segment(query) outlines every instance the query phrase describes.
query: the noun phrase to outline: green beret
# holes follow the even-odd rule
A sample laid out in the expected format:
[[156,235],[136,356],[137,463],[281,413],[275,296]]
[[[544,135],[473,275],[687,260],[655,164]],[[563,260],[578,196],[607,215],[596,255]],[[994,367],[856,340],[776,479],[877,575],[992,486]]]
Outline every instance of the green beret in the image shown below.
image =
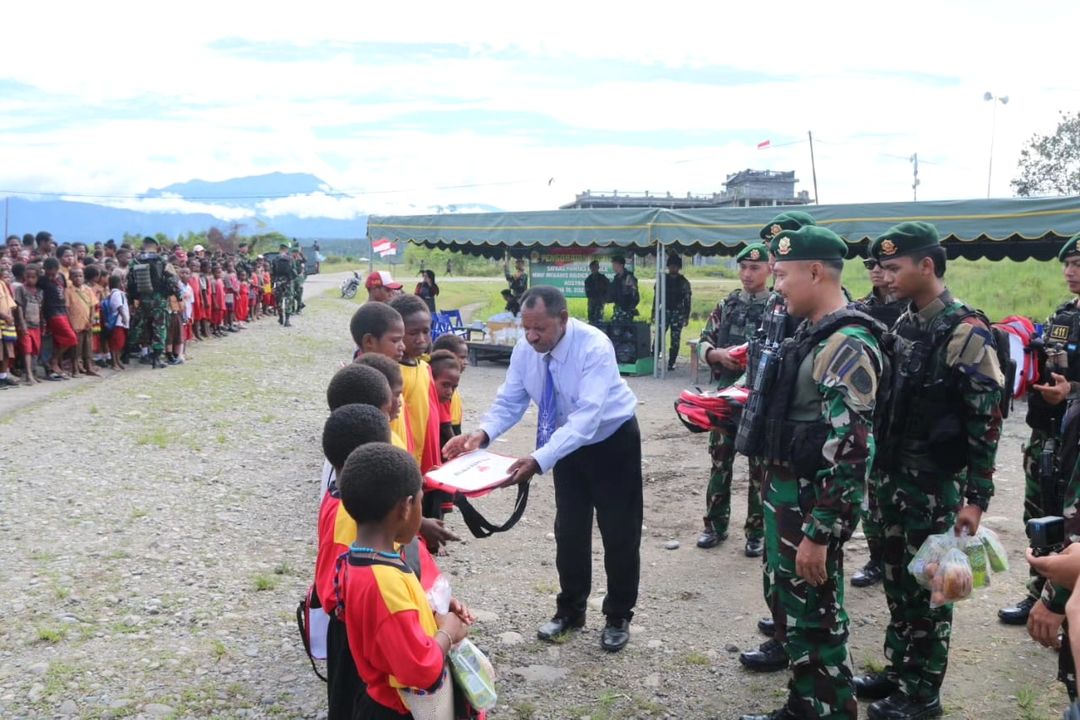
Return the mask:
[[874,240],[870,248],[870,255],[879,261],[909,254],[915,252],[940,246],[939,234],[935,226],[929,223],[920,221],[902,222],[894,226]]
[[1080,248],[1078,248],[1078,244],[1080,244],[1080,233],[1077,233],[1069,238],[1059,252],[1057,256],[1058,260],[1064,263],[1070,256],[1080,254]]
[[745,260],[757,262],[760,261],[768,261],[769,250],[766,244],[762,243],[753,243],[748,245],[736,255],[736,262],[741,262]]
[[807,213],[801,211],[794,210],[781,213],[775,217],[759,231],[759,237],[767,242],[784,230],[797,230],[803,227],[816,225],[814,218]]
[[777,262],[790,261],[825,260],[843,260],[847,257],[848,247],[846,242],[831,229],[814,225],[808,225],[799,229],[781,231],[771,242],[770,250]]

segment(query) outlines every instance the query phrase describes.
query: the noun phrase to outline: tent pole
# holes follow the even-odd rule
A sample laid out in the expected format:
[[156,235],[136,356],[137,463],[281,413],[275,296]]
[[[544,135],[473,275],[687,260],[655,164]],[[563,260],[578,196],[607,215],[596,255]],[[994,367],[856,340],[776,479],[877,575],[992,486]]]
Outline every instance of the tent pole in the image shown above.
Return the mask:
[[654,289],[654,300],[655,308],[654,319],[655,323],[654,342],[654,378],[665,378],[666,367],[663,362],[665,297],[664,296],[665,287],[663,281],[662,274],[665,250],[662,244],[658,239],[656,247],[656,263]]

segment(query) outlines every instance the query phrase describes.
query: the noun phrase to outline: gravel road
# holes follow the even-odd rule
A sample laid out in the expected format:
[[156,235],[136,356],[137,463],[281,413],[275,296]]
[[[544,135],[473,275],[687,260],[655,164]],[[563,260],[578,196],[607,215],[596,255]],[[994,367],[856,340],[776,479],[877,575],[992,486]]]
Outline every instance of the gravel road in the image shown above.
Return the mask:
[[[227,339],[195,345],[185,366],[0,392],[0,425],[9,441],[0,446],[3,494],[0,504],[0,615],[0,717],[317,718],[325,715],[324,686],[314,677],[298,643],[293,613],[312,573],[325,384],[351,349],[346,323],[355,305],[315,292],[338,285],[338,275],[308,279],[309,308],[290,331],[265,321]],[[535,628],[552,614],[557,587],[552,530],[553,495],[549,478],[537,479],[525,519],[509,534],[455,545],[441,563],[462,599],[478,612],[474,636],[500,670],[498,718],[734,718],[746,710],[769,710],[783,702],[785,675],[747,675],[738,665],[737,652],[762,642],[753,625],[763,614],[759,561],[743,558],[739,531],[716,550],[696,549],[708,465],[705,435],[689,435],[674,418],[670,401],[689,380],[683,364],[667,380],[632,378],[643,432],[646,487],[642,593],[630,647],[611,657],[598,648],[603,570],[598,536],[594,543],[594,608],[585,631],[556,646],[535,641]],[[1019,461],[1024,429],[1020,407],[1006,425],[999,461],[998,494],[985,521],[1002,535],[1012,554],[1013,570],[957,609],[954,651],[943,698],[949,718],[1013,719],[1058,718],[1067,700],[1054,678],[1057,659],[1028,640],[1024,629],[999,626],[995,609],[1022,596],[1025,573],[1021,516],[1023,480]],[[881,588],[847,591],[853,621],[851,647],[856,669],[880,661],[886,610]],[[474,425],[502,379],[504,369],[486,364],[464,373],[465,427]],[[512,455],[529,451],[536,415],[532,414],[495,449]],[[494,520],[509,514],[512,492],[478,501]],[[745,463],[739,462],[733,527],[740,528],[745,511]],[[848,574],[866,561],[865,544],[858,539],[849,544]]]

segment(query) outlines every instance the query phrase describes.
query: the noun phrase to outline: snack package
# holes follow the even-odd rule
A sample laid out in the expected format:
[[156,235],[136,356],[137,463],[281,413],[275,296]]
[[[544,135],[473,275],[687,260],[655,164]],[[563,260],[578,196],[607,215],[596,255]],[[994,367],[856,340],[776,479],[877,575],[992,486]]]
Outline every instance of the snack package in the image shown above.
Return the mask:
[[937,572],[931,582],[931,590],[930,607],[935,608],[967,598],[972,594],[973,582],[972,570],[966,554],[961,549],[953,548],[942,557]]
[[480,710],[487,710],[493,708],[497,700],[494,681],[496,676],[490,661],[470,640],[465,639],[453,648],[449,655],[453,675],[457,685],[473,708]]
[[975,536],[982,541],[986,549],[990,568],[993,572],[998,573],[1008,571],[1009,565],[1007,553],[1002,543],[994,531],[981,526]]
[[918,584],[925,589],[932,589],[932,580],[937,573],[941,559],[949,550],[957,547],[957,537],[951,532],[928,536],[914,556],[908,566],[908,571],[915,579]]
[[973,589],[980,589],[990,586],[990,574],[988,554],[986,546],[980,538],[969,536],[965,531],[961,539],[961,544],[970,566],[973,580],[972,585]]

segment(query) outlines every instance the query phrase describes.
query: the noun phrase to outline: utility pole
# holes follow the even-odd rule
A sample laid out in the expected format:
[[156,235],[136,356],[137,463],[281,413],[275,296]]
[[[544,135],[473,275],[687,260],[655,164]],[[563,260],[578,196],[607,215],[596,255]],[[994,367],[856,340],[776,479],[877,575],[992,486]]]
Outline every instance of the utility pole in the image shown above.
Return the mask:
[[920,183],[918,176],[918,156],[915,152],[910,158],[910,160],[913,164],[913,182],[912,186],[913,194],[913,202],[917,202],[917,189]]
[[816,166],[814,154],[813,140],[811,131],[808,131],[809,144],[810,150],[812,169],[812,174],[814,190],[814,200],[815,204],[820,204],[818,193],[817,179],[816,174]]

